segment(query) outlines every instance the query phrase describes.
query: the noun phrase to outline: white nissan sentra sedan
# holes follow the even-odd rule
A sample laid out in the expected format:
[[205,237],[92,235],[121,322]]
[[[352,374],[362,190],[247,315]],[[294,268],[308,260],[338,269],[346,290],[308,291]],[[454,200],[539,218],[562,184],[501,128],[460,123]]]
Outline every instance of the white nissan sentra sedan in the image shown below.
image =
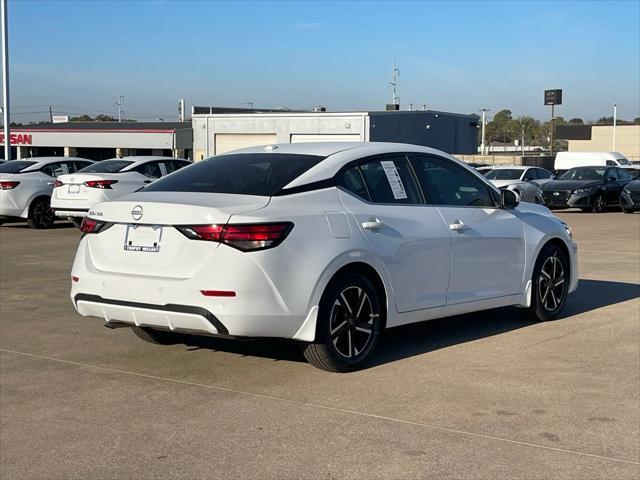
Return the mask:
[[307,361],[330,372],[358,369],[372,355],[381,332],[386,328],[457,314],[513,305],[525,308],[538,320],[552,319],[562,311],[568,294],[577,288],[577,249],[568,226],[539,204],[519,203],[513,191],[499,191],[479,174],[442,151],[406,144],[380,143],[317,143],[276,145],[244,149],[199,162],[120,199],[94,205],[82,224],[83,235],[72,267],[71,298],[79,314],[102,318],[109,327],[129,326],[141,339],[159,344],[180,343],[181,333],[238,337],[279,337],[301,341]]
[[51,203],[51,207],[56,216],[69,218],[79,226],[81,220],[87,213],[94,203],[113,199],[135,191],[157,179],[192,163],[186,160],[159,156],[130,156],[100,161],[71,175],[60,176],[56,181]]
[[55,218],[50,208],[50,201],[56,178],[62,175],[74,172],[92,164],[94,162],[83,158],[69,157],[35,157],[27,159],[5,162],[0,165],[0,222],[26,219],[30,227],[39,229],[48,228],[54,223]]

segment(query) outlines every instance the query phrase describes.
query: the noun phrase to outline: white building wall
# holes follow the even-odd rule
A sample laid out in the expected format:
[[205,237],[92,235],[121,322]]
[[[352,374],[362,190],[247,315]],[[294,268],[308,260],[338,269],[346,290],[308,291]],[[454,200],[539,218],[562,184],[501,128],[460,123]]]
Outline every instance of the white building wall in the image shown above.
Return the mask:
[[[613,126],[593,126],[591,132],[591,140],[568,140],[568,150],[574,152],[601,152],[612,151],[613,147]],[[621,153],[631,160],[640,160],[640,124],[635,125],[617,125],[616,130],[616,144],[615,151]]]
[[275,135],[276,143],[290,143],[293,135],[349,135],[354,141],[366,141],[369,135],[365,128],[367,113],[326,113],[261,114],[228,114],[194,115],[193,120],[194,148],[194,160],[199,160],[212,156],[216,153],[215,138],[216,134],[222,134]]

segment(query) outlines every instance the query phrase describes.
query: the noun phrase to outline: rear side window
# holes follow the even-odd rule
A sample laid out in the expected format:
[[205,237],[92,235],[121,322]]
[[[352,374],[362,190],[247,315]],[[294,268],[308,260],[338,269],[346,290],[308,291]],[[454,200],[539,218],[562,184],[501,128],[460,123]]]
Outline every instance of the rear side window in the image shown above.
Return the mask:
[[71,173],[69,166],[67,162],[54,162],[56,163],[51,163],[44,166],[41,170],[44,173],[52,177],[57,177],[61,175]]
[[74,172],[81,169],[85,168],[93,164],[91,162],[79,161],[74,161],[74,164],[75,166],[73,170]]
[[338,180],[337,184],[345,189],[366,200],[371,201],[369,193],[366,186],[359,165],[358,167],[354,167],[344,172]]
[[495,207],[495,203],[489,187],[471,173],[447,160],[435,157],[421,156],[416,156],[416,172],[424,190],[428,193],[430,202],[436,205],[459,206]]
[[147,162],[136,167],[132,170],[150,178],[159,178],[164,175],[161,170],[160,166],[158,162]]
[[254,153],[252,154],[236,154],[216,156],[196,163],[185,169],[180,170],[174,174],[161,179],[146,187],[143,191],[171,191],[221,193],[266,196],[272,196],[278,193],[282,188],[324,159],[320,156],[271,153]]
[[616,166],[617,164],[617,162],[611,160],[607,160],[606,163],[607,166]]
[[34,165],[38,162],[28,161],[24,161],[14,160],[12,161],[7,161],[6,163],[0,164],[0,173],[18,173],[24,169]]
[[115,173],[132,164],[134,162],[123,160],[105,160],[92,164],[80,170],[79,173]]
[[408,161],[405,156],[388,156],[364,163],[358,167],[365,182],[372,203],[389,204],[414,204],[423,203],[417,186],[414,181]]

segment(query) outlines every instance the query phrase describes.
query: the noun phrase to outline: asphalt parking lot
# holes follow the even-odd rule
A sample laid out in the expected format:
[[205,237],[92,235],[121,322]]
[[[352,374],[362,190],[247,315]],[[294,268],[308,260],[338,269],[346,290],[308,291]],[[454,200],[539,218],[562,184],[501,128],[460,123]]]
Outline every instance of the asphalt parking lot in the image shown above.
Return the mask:
[[77,316],[68,297],[70,268],[80,232],[65,226],[46,231],[29,230],[22,224],[0,226],[0,421],[0,477],[9,479],[140,478],[414,479],[419,478],[553,479],[636,479],[640,474],[640,216],[619,213],[591,214],[569,212],[557,214],[571,225],[579,246],[581,285],[568,301],[563,318],[549,323],[531,323],[519,309],[494,310],[390,330],[383,339],[372,367],[345,375],[322,372],[305,363],[295,344],[277,341],[239,342],[203,339],[165,348],[144,343],[126,329],[108,330],[99,320]]

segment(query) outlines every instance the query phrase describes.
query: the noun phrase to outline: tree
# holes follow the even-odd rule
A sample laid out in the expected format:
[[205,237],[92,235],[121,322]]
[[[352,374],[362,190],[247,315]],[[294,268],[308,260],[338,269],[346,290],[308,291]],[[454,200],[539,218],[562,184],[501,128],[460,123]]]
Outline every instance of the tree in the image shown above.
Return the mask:
[[103,114],[100,114],[96,116],[95,120],[99,122],[113,122],[118,120],[112,116]]
[[599,124],[613,124],[613,116],[606,116],[598,119],[596,123]]
[[88,115],[84,114],[76,117],[70,117],[69,121],[72,122],[86,122],[93,121],[93,118]]
[[633,123],[636,124],[640,124],[640,117],[636,117],[635,119],[634,117]]
[[512,112],[508,109],[504,109],[497,112],[491,121],[487,123],[487,135],[489,143],[496,141],[503,143],[512,143],[514,139],[519,137],[519,126],[512,116]]
[[578,117],[570,119],[568,123],[571,124],[578,124],[583,125],[584,123],[583,119]]

